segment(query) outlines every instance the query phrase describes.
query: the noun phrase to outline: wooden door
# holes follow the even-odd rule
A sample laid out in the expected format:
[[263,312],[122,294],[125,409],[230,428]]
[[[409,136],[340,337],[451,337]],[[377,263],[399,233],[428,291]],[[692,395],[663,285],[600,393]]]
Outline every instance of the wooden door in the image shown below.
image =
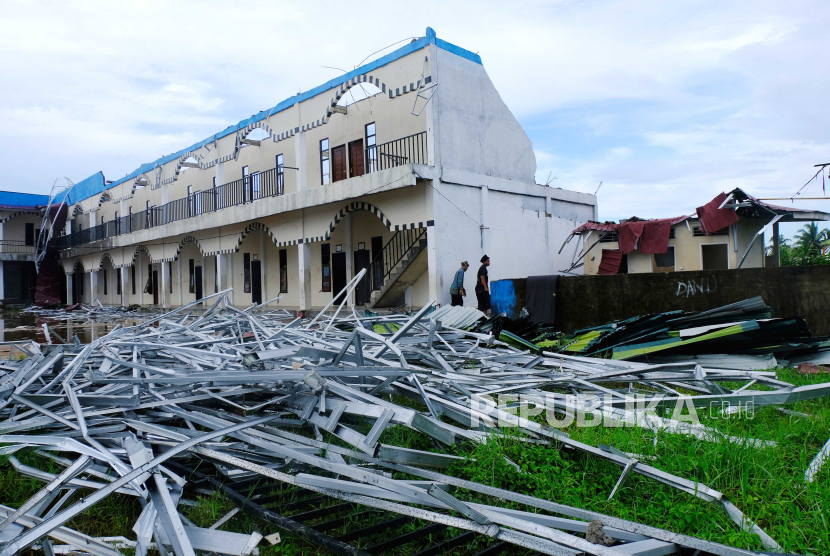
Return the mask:
[[251,262],[251,287],[252,303],[262,304],[261,270],[261,261],[255,260]]
[[[342,252],[336,252],[332,254],[332,291],[338,293],[345,288],[347,283],[346,268],[346,253]],[[342,302],[342,296],[337,296],[336,303]]]
[[354,177],[363,175],[365,172],[364,158],[363,139],[349,143],[349,177]]
[[347,179],[347,171],[346,150],[345,145],[341,145],[332,149],[333,170],[332,181],[334,182]]
[[152,285],[153,301],[154,305],[159,305],[159,278],[157,270],[152,270]]

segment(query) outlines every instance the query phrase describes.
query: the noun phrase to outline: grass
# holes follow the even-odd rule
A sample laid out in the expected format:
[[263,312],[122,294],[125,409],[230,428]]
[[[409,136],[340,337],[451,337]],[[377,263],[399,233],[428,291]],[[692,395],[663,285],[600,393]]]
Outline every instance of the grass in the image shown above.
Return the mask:
[[[641,428],[577,428],[574,424],[565,429],[574,439],[595,446],[602,443],[649,458],[646,463],[673,474],[708,485],[722,493],[777,541],[787,553],[830,555],[830,465],[826,465],[811,484],[803,483],[804,470],[830,436],[830,397],[792,404],[787,409],[813,415],[813,419],[787,415],[770,406],[751,414],[732,415],[729,419],[699,412],[702,423],[736,437],[775,441],[775,447],[757,448],[727,441],[709,442],[686,436],[652,432]],[[447,473],[477,482],[615,516],[746,549],[763,549],[757,537],[738,528],[721,507],[634,473],[610,502],[606,500],[622,470],[617,465],[558,445],[525,444],[512,430],[500,435],[493,435],[486,444],[464,444],[447,450],[468,459],[450,468]],[[141,510],[137,500],[131,496],[112,495],[66,525],[93,536],[123,535],[134,539],[131,529]],[[219,494],[205,496],[187,488],[184,496],[197,502],[197,506],[182,506],[181,512],[198,526],[209,527],[234,506]],[[5,505],[16,507],[42,487],[42,483],[20,476],[4,462],[0,466],[0,491]],[[389,427],[382,435],[382,443],[429,451],[438,449],[428,437],[402,426]],[[275,546],[260,545],[260,554],[317,554],[317,547],[292,534],[281,532],[282,542]],[[273,525],[240,512],[220,528],[249,534],[256,529],[265,535],[278,531]],[[830,381],[830,375],[801,376],[792,370],[779,371],[780,379],[798,385]],[[24,463],[54,472],[59,467],[24,449],[15,455]],[[465,491],[454,493],[461,498],[533,511],[529,508]],[[419,403],[395,395],[393,402],[425,410]],[[364,520],[327,533],[333,535],[367,525]],[[416,520],[397,530],[398,534],[425,525]],[[433,537],[437,541],[461,532],[450,529]],[[364,422],[354,428],[368,430],[372,423]],[[519,465],[521,472],[506,462],[505,457]],[[377,522],[390,518],[387,514],[377,514]],[[364,547],[380,538],[363,540]],[[409,549],[403,546],[396,554],[406,554]]]

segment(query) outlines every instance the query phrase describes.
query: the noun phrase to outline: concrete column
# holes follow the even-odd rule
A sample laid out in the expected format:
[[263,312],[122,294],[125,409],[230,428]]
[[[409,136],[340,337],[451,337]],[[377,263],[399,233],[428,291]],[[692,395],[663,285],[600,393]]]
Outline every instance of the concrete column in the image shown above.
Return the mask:
[[90,303],[94,303],[95,298],[99,296],[98,287],[98,275],[99,271],[92,270],[94,271],[90,271]]
[[259,253],[261,276],[262,302],[264,303],[270,299],[268,295],[266,266],[267,262],[265,244],[265,232],[261,228],[259,231]]
[[440,303],[444,303],[440,295],[438,282],[439,272],[439,265],[437,251],[437,230],[435,226],[427,226],[427,248],[428,268],[429,290],[429,298]]
[[67,305],[71,305],[77,302],[73,298],[73,273],[69,273],[66,275],[67,279]]
[[138,265],[138,283],[136,284],[137,290],[139,293],[139,304],[143,306],[144,304],[144,285],[145,283],[143,277],[143,253],[139,251],[136,257],[136,261],[137,262],[133,263]]
[[183,306],[183,292],[182,283],[181,260],[181,256],[177,260],[177,278],[179,298],[179,306]]
[[233,258],[234,252],[232,252],[227,254],[228,260],[228,287],[232,288],[229,294],[229,299],[232,305],[235,305],[234,288]]
[[[203,298],[208,295],[207,283],[208,281],[207,277],[206,258],[202,253],[201,257],[202,279],[202,288]],[[204,307],[205,302],[201,303]]]
[[773,267],[780,267],[780,241],[779,222],[774,223],[772,228],[773,238]]
[[309,311],[311,308],[311,283],[310,260],[310,249],[307,243],[298,244],[298,264],[300,303],[300,311]]
[[[128,288],[128,267],[125,266],[119,269],[121,284],[121,306],[128,306],[129,304],[130,294]],[[124,303],[125,296],[129,303]]]
[[405,290],[404,295],[405,306],[408,308],[412,308],[412,287],[411,285]]
[[[341,225],[344,227],[344,250],[346,254],[346,274],[347,282],[353,278],[353,259],[354,255],[352,237],[352,213],[346,213]],[[352,306],[355,304],[354,289],[351,291],[347,303]]]
[[299,168],[299,170],[295,171],[297,178],[297,190],[302,191],[308,188],[307,148],[305,132],[301,132],[294,135],[295,156],[294,167]]
[[224,277],[222,271],[222,255],[216,254],[215,256],[216,274],[218,282],[217,281],[218,286],[218,290],[221,291],[225,289],[225,282]]
[[167,280],[167,267],[168,265],[165,261],[160,263],[161,282],[161,286],[160,299],[161,304],[164,309],[168,308],[167,298],[168,294]]

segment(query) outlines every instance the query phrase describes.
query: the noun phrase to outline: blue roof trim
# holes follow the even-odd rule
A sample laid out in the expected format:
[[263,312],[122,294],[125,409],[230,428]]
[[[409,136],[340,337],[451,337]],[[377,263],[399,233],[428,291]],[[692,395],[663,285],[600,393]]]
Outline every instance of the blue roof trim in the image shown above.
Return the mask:
[[46,206],[49,201],[49,195],[44,195],[18,192],[4,191],[0,191],[0,205],[4,206],[20,208],[33,208],[36,206]]
[[[143,164],[130,174],[107,185],[103,179],[103,174],[99,173],[77,183],[70,196],[70,202],[75,203],[136,178],[180,157],[186,153],[194,151],[217,140],[233,134],[239,130],[288,108],[299,102],[303,102],[324,92],[335,88],[352,79],[381,67],[423,48],[429,44],[434,44],[439,48],[483,66],[479,55],[445,41],[437,38],[435,31],[428,26],[425,36],[401,47],[388,54],[314,88],[284,100],[269,110],[260,112],[227,128],[216,134],[177,152],[162,157],[153,162]],[[80,184],[85,185],[79,189]]]

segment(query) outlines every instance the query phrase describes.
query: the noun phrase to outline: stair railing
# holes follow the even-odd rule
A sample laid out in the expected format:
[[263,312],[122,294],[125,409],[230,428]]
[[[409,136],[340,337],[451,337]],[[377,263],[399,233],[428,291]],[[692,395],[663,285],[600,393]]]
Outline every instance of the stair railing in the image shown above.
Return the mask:
[[401,260],[411,252],[426,235],[426,228],[415,228],[396,232],[383,248],[371,261],[365,278],[367,285],[371,287],[369,291],[379,290]]

